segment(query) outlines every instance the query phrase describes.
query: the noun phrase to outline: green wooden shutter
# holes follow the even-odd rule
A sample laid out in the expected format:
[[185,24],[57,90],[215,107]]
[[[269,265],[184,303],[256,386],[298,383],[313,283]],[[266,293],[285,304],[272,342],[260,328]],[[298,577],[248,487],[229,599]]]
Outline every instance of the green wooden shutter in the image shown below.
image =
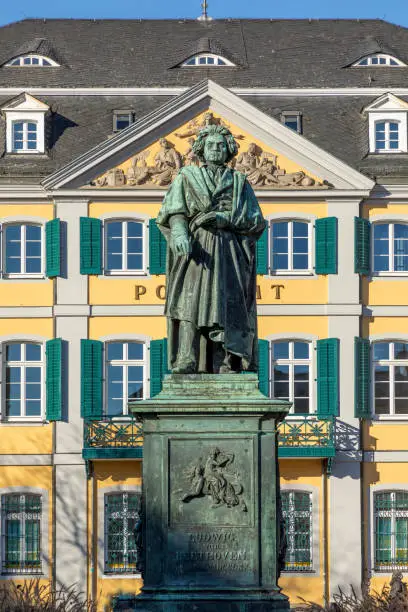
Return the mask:
[[101,418],[103,413],[102,396],[102,355],[103,343],[99,341],[83,339],[81,341],[81,414],[83,418],[97,420]]
[[339,340],[336,338],[328,338],[330,339],[318,340],[316,345],[317,351],[317,413],[319,417],[324,417],[338,414],[339,390]]
[[363,275],[370,275],[370,241],[371,225],[369,221],[359,217],[355,217],[355,273]]
[[46,418],[50,421],[58,421],[62,419],[62,341],[59,337],[46,342]]
[[162,233],[159,229],[156,223],[156,219],[149,219],[149,266],[150,274],[166,274],[166,261],[167,243]]
[[61,276],[61,223],[59,218],[57,218],[47,222],[45,226],[46,248],[46,275],[49,277]]
[[156,340],[150,341],[150,396],[153,397],[162,391],[162,385],[164,374],[168,372],[167,363],[167,338]]
[[334,217],[326,217],[328,218],[317,219],[315,223],[315,268],[316,274],[337,274],[337,230],[338,220]]
[[102,273],[102,223],[100,219],[88,217],[80,217],[80,273],[85,275],[88,274],[97,275]]
[[354,365],[355,371],[355,416],[358,418],[367,419],[371,418],[370,399],[370,343],[368,339],[357,337],[355,337],[355,361]]
[[270,356],[269,343],[267,340],[259,339],[258,342],[258,366],[259,388],[261,392],[265,395],[269,397],[269,362]]
[[264,275],[268,274],[268,243],[269,227],[267,226],[261,235],[256,244],[256,270],[257,274]]

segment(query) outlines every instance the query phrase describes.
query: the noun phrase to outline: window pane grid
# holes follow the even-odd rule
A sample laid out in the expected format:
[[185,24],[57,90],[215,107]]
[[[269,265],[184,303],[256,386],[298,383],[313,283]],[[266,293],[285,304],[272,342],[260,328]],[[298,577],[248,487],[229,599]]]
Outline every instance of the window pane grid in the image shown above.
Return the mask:
[[379,342],[373,344],[373,356],[372,360],[373,366],[373,387],[374,409],[375,414],[404,415],[408,414],[408,344],[401,342]]
[[5,374],[6,389],[5,396],[5,414],[6,418],[20,417],[41,417],[42,409],[43,370],[42,355],[42,346],[38,344],[24,343],[19,344],[14,343],[6,345]]
[[311,493],[296,491],[281,491],[282,505],[282,511],[285,527],[287,546],[285,558],[284,571],[291,572],[304,572],[312,570],[312,499]]
[[385,272],[408,272],[408,224],[390,223],[385,224],[375,224],[373,235],[373,270],[378,273]]
[[271,223],[270,230],[270,262],[271,272],[290,271],[288,272],[310,270],[310,258],[309,247],[310,243],[309,230],[309,225],[307,222],[295,221],[280,221]]
[[306,414],[310,412],[311,402],[311,368],[310,343],[298,341],[279,341],[271,343],[271,375],[270,373],[271,387],[270,392],[272,397],[276,399],[288,400],[292,402],[291,414]]
[[21,224],[23,225],[6,225],[5,230],[4,250],[5,272],[6,275],[42,274],[42,230],[41,226]]
[[107,372],[106,377],[107,384],[106,391],[106,412],[108,416],[122,416],[128,414],[128,403],[130,399],[135,400],[141,400],[145,398],[145,345],[140,342],[112,342],[107,345],[106,354],[107,352],[106,365]]
[[2,574],[41,574],[41,495],[28,495],[10,494],[2,496],[2,506],[1,511],[2,517]]
[[106,270],[109,272],[141,272],[144,268],[144,226],[142,222],[132,221],[111,221],[106,224]]
[[29,121],[20,121],[13,123],[13,129],[12,133],[13,141],[13,150],[18,151],[37,151],[37,123]]
[[137,561],[136,536],[135,531],[139,518],[140,499],[138,494],[134,493],[121,493],[119,494],[109,494],[105,496],[105,572],[110,574],[137,573]]
[[376,150],[383,151],[395,151],[399,149],[399,123],[392,121],[380,121],[375,124],[375,142]]
[[399,569],[406,571],[408,564],[408,492],[402,491],[387,491],[380,493],[376,493],[374,497],[374,517],[375,531],[374,535],[375,549],[375,569],[379,571],[393,571]]

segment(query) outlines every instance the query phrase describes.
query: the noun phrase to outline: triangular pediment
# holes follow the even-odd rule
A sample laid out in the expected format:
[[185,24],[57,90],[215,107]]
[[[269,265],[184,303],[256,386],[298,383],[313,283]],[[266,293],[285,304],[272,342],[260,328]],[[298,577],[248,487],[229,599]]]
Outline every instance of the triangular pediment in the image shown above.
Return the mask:
[[364,108],[364,112],[387,111],[403,111],[408,112],[408,103],[389,92],[382,95]]
[[46,112],[50,109],[48,105],[27,93],[23,92],[16,97],[10,100],[7,104],[0,109],[3,111],[39,111]]
[[73,188],[128,189],[164,189],[168,186],[181,166],[197,162],[191,149],[192,140],[206,121],[227,126],[235,136],[240,148],[234,166],[247,174],[250,181],[256,189],[285,189],[308,190],[313,189],[370,190],[374,183],[366,177],[247,102],[211,81],[207,81],[183,93],[110,139],[104,142],[45,179],[42,184],[49,189]]

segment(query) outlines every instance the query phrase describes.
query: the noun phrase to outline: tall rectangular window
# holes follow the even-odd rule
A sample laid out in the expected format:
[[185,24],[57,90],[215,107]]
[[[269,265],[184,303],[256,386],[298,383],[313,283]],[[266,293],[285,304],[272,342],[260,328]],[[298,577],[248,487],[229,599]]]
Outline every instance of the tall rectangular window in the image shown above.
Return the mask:
[[378,121],[375,125],[375,145],[376,151],[381,152],[390,151],[388,152],[398,151],[400,147],[399,128],[399,123],[395,121]]
[[310,571],[313,569],[312,564],[312,496],[309,492],[289,490],[287,491],[281,491],[282,506],[282,510],[285,527],[287,544],[284,571],[293,572]]
[[375,223],[373,226],[373,271],[379,274],[386,272],[408,272],[408,224],[398,223]]
[[311,346],[309,342],[292,340],[290,341],[276,341],[271,344],[271,396],[277,399],[287,400],[293,403],[291,411],[294,414],[309,414],[311,403]]
[[145,352],[146,348],[144,344],[140,342],[109,342],[106,347],[106,378],[107,382],[106,393],[106,412],[108,416],[128,415],[128,404],[129,400],[133,400],[144,399],[145,387],[144,383],[145,371]]
[[400,569],[406,571],[408,567],[408,492],[402,491],[385,491],[374,494],[374,517],[375,531],[374,535],[375,547],[375,569],[378,571],[385,571],[389,572]]
[[41,496],[29,494],[8,494],[2,496],[1,503],[2,533],[2,574],[40,574],[42,570],[41,565]]
[[144,223],[135,221],[115,221],[106,222],[105,233],[106,250],[105,259],[105,268],[108,273],[124,273],[128,272],[133,273],[142,272],[144,269]]
[[42,254],[42,229],[40,225],[17,224],[4,226],[4,242],[3,247],[4,273],[10,277],[22,275],[41,275],[43,271]]
[[4,365],[5,373],[3,380],[5,380],[5,418],[19,417],[26,418],[40,418],[42,414],[43,363],[43,348],[41,344],[31,343],[11,343],[5,345],[5,361]]
[[270,264],[272,273],[305,271],[310,269],[310,238],[309,234],[310,230],[310,223],[294,220],[292,221],[279,221],[271,223],[270,230]]
[[37,151],[38,147],[37,122],[28,121],[17,121],[12,124],[12,134],[13,152],[33,152]]
[[400,342],[374,342],[372,348],[374,399],[374,408],[375,414],[404,415],[408,414],[408,343]]
[[135,530],[139,519],[140,503],[140,495],[136,493],[123,492],[125,493],[110,493],[105,495],[105,573],[118,574],[137,573],[137,559],[136,536]]

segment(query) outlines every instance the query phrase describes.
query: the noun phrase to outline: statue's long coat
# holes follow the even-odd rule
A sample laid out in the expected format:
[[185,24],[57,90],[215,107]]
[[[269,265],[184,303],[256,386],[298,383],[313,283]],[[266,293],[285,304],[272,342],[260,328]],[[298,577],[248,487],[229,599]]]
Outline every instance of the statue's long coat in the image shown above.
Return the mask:
[[[177,339],[173,337],[174,321],[190,321],[198,328],[210,329],[209,336],[213,341],[222,342],[226,350],[241,357],[244,369],[253,369],[256,365],[257,345],[255,244],[266,224],[254,193],[244,174],[226,167],[221,167],[215,175],[206,167],[189,166],[180,170],[167,193],[157,219],[157,224],[168,241],[167,258],[167,292],[165,313],[168,318],[168,335],[170,363],[175,356]],[[181,215],[188,221],[192,251],[188,257],[176,255],[171,248],[169,222],[171,215]],[[209,211],[231,211],[231,222],[227,229],[194,228],[198,219]]]

